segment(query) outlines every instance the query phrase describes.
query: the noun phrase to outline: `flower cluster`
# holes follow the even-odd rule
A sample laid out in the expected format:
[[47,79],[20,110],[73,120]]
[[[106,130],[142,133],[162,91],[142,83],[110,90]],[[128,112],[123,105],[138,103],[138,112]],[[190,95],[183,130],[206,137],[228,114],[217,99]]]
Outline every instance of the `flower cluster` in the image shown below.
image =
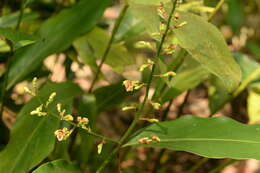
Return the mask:
[[60,119],[61,120],[65,121],[74,126],[72,129],[68,129],[67,127],[62,128],[55,131],[54,134],[59,142],[67,139],[76,127],[78,127],[84,129],[88,131],[91,131],[91,129],[87,126],[89,122],[88,118],[78,116],[76,119],[76,123],[72,122],[74,121],[74,117],[70,114],[66,114],[66,110],[64,109],[62,109],[62,104],[60,103],[59,102],[56,106],[58,114],[58,116],[56,116],[57,114],[49,112],[48,110],[49,106],[53,103],[57,95],[57,93],[56,92],[52,92],[45,103],[42,103],[41,99],[37,96],[37,78],[35,77],[32,82],[32,89],[27,88],[29,87],[24,87],[25,94],[26,93],[27,93],[38,98],[39,102],[41,102],[41,104],[29,113],[32,115],[35,115],[40,117],[45,116],[52,115],[55,117]]
[[149,144],[153,142],[160,142],[161,141],[159,137],[157,136],[152,136],[151,138],[147,137],[140,138],[139,141],[138,139],[139,144]]

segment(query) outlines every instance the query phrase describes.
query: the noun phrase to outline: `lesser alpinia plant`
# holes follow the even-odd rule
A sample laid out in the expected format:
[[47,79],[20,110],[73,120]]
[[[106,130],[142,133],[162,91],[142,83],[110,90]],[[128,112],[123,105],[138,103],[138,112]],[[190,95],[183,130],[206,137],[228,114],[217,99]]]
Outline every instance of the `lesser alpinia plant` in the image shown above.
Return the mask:
[[[207,162],[211,165],[210,158],[225,159],[210,167],[210,173],[219,172],[228,165],[249,158],[260,160],[260,126],[254,123],[259,122],[260,80],[260,67],[257,61],[243,54],[248,41],[254,34],[254,28],[242,28],[239,36],[232,37],[225,27],[221,32],[210,22],[218,15],[225,15],[227,9],[233,8],[230,1],[226,5],[224,0],[215,3],[201,0],[127,0],[113,4],[124,5],[114,23],[110,34],[108,27],[113,19],[109,19],[119,8],[105,10],[110,6],[113,0],[74,0],[49,2],[44,0],[21,0],[19,12],[12,12],[18,8],[11,3],[4,0],[0,13],[0,56],[7,57],[1,79],[1,103],[0,112],[1,116],[0,127],[0,173],[53,173],[149,172],[153,173],[176,172],[196,173]],[[246,89],[249,94],[247,98],[248,124],[237,122],[238,116],[234,115],[230,118],[219,114],[224,106],[230,103],[234,114],[242,114],[239,106],[235,103]],[[185,115],[185,112],[195,113],[188,106],[190,96],[195,97],[203,91],[206,98],[202,98],[208,102],[207,114]],[[56,56],[58,62],[65,60],[58,65],[64,68],[64,82],[54,82],[49,80],[63,74],[60,70],[49,68],[52,60]],[[178,150],[189,159],[191,153],[201,156],[190,164],[187,158],[181,166],[178,159],[171,160],[171,154],[178,158]],[[9,122],[10,116],[10,112],[18,113],[14,122]],[[228,8],[222,9],[224,3]],[[178,163],[179,171],[175,167]],[[229,47],[225,39],[230,43]]]

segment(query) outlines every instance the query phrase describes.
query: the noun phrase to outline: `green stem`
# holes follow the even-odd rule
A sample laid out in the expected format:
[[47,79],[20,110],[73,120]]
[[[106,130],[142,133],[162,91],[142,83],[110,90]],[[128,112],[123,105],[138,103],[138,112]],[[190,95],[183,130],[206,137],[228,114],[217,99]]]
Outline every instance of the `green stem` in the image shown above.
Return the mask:
[[210,173],[218,173],[222,170],[229,165],[230,165],[236,162],[238,160],[228,160],[224,162],[209,172]]
[[219,2],[212,13],[209,15],[208,20],[209,21],[211,21],[216,14],[220,9],[224,3],[226,1],[224,0],[220,0]]
[[[141,117],[149,94],[149,90],[151,86],[152,81],[155,70],[156,65],[153,65],[152,68],[151,72],[149,76],[146,88],[144,99],[139,107],[134,119],[131,124],[127,130],[121,138],[118,145],[117,146],[112,152],[105,160],[98,169],[96,173],[100,173],[104,168],[110,161],[114,156],[120,149],[122,145],[126,140],[132,133],[137,123]],[[164,33],[157,49],[156,58],[159,58],[160,55],[162,50],[163,45],[169,30],[173,14],[175,10],[176,6],[177,0],[176,0],[173,2],[173,6],[170,13],[167,23],[166,29]]]
[[24,4],[24,0],[22,0],[21,3],[20,13],[19,16],[17,24],[15,29],[18,30],[19,30],[20,25],[23,17],[24,10],[26,6]]
[[101,69],[105,61],[110,50],[116,34],[122,21],[122,20],[124,17],[128,8],[129,8],[129,5],[127,4],[126,3],[122,10],[117,20],[113,29],[112,34],[109,41],[107,46],[101,59],[101,61],[99,65],[98,66],[97,71],[95,75],[93,80],[92,81],[89,89],[89,93],[91,93],[96,82],[98,78],[100,73],[101,73]]

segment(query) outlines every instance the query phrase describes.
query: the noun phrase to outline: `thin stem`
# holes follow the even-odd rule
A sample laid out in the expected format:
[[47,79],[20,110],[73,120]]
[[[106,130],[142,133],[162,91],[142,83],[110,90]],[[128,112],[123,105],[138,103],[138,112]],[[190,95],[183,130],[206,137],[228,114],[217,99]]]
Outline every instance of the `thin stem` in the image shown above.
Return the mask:
[[107,46],[101,59],[101,61],[99,65],[98,66],[96,74],[95,73],[94,79],[93,79],[89,89],[89,93],[91,93],[96,82],[98,78],[101,71],[101,69],[105,61],[110,50],[116,34],[122,21],[122,20],[124,17],[129,6],[127,3],[126,3],[121,12],[117,20],[113,29],[112,34],[109,41]]
[[[112,139],[101,135],[86,129],[80,127],[81,129],[85,130],[86,133],[92,136],[103,139],[104,140],[107,142],[110,142],[118,144],[118,141],[116,141]],[[49,110],[47,110],[50,115],[60,120],[61,120],[60,116],[58,116],[58,115],[54,113]],[[68,123],[74,127],[72,128],[74,128],[78,127],[77,124],[71,121],[65,121]],[[40,104],[41,104],[45,103],[40,99],[40,97],[36,95],[35,97],[36,97]]]
[[205,163],[210,159],[206,158],[202,158],[201,160],[197,162],[194,166],[189,169],[186,173],[193,173]]
[[185,96],[183,103],[179,106],[177,116],[178,119],[183,113],[183,111],[184,107],[188,100],[188,98],[190,94],[191,90],[188,90]]
[[[101,165],[97,171],[97,173],[100,173],[103,169],[110,161],[119,150],[122,145],[131,134],[133,131],[139,119],[141,118],[143,111],[145,105],[149,94],[149,90],[151,86],[152,81],[155,70],[156,65],[153,65],[152,68],[147,84],[144,99],[139,107],[134,119],[131,124],[127,130],[121,138],[118,145],[112,152],[105,160]],[[173,6],[170,13],[167,23],[166,29],[159,44],[156,55],[157,59],[160,56],[164,42],[169,31],[172,18],[174,12],[176,7],[177,0],[176,0],[173,2]]]
[[236,162],[238,160],[234,160],[230,159],[232,160],[228,160],[224,162],[209,172],[210,173],[218,173],[219,172],[229,165],[230,165]]
[[211,21],[216,14],[220,9],[224,3],[226,1],[224,0],[220,0],[219,2],[212,13],[209,15],[208,20],[209,21]]
[[19,30],[20,25],[23,17],[24,10],[26,6],[24,4],[24,0],[22,0],[21,3],[20,13],[19,16],[17,24],[15,29],[18,30]]

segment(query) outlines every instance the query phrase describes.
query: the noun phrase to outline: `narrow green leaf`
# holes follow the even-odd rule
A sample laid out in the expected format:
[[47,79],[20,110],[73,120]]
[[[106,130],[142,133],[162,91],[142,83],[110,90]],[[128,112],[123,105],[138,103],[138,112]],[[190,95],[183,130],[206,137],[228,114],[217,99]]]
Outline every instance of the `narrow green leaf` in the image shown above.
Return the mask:
[[239,66],[234,59],[222,35],[215,26],[209,23],[201,17],[193,14],[184,12],[180,12],[180,17],[177,22],[174,23],[175,26],[179,25],[184,22],[188,23],[173,30],[178,41],[181,47],[187,50],[192,56],[196,60],[205,68],[222,80],[226,89],[230,92],[234,91],[238,86],[240,82],[241,78],[241,72]]
[[[259,149],[260,145],[260,125],[246,125],[235,121],[227,117],[202,118],[193,116],[185,116],[176,120],[157,123],[151,125],[136,132],[130,140],[130,141],[123,146],[143,146],[159,148],[165,148],[180,151],[185,151],[211,158],[222,158],[245,159],[250,158],[260,160],[260,153]],[[152,138],[152,136],[158,136],[161,142],[152,142],[148,144],[140,144],[138,140],[145,137]]]
[[35,173],[81,173],[80,168],[74,163],[63,160],[54,160],[56,161],[49,162],[44,164],[38,168],[34,171],[32,172]]
[[20,48],[24,46],[26,46],[31,44],[35,42],[37,38],[34,36],[28,34],[13,30],[9,28],[0,28],[0,38],[1,36],[3,37],[10,41],[11,41],[14,46],[15,49]]
[[[28,104],[26,104],[20,112],[13,128],[11,132],[11,138],[8,144],[4,150],[0,154],[0,172],[11,173],[27,173],[32,168],[38,164],[51,153],[54,147],[55,141],[54,131],[58,128],[60,120],[51,116],[43,117],[34,116],[30,115],[30,112],[40,105],[40,104],[37,98],[33,98]],[[55,101],[49,109],[55,109],[55,103],[60,102],[63,103],[69,102],[73,97],[78,95],[82,93],[82,91],[77,85],[70,82],[65,82],[63,83],[51,83],[47,84],[39,91],[38,95],[42,101],[46,101],[52,92],[56,92],[57,94]]]
[[[93,65],[93,58],[101,58],[103,55],[110,38],[109,34],[105,31],[99,28],[95,28],[89,33],[86,36],[82,37],[74,42],[74,45],[77,50],[82,57],[83,61],[91,65]],[[130,55],[127,50],[123,45],[118,43],[113,43],[111,49],[108,54],[107,58],[105,62],[106,63],[112,67],[116,72],[121,73],[123,72],[126,65],[133,64],[133,59]],[[89,44],[90,50],[86,45]]]
[[63,10],[57,15],[49,19],[43,23],[39,31],[39,36],[44,39],[31,46],[24,48],[23,51],[18,52],[14,55],[13,60],[9,74],[8,80],[8,84],[7,88],[11,87],[17,82],[23,79],[27,75],[40,65],[44,58],[51,54],[56,53],[62,51],[72,44],[74,39],[83,34],[89,31],[96,23],[98,19],[102,16],[104,9],[108,6],[111,1],[109,0],[99,0],[91,1],[81,0],[81,1],[72,7],[73,8]]

